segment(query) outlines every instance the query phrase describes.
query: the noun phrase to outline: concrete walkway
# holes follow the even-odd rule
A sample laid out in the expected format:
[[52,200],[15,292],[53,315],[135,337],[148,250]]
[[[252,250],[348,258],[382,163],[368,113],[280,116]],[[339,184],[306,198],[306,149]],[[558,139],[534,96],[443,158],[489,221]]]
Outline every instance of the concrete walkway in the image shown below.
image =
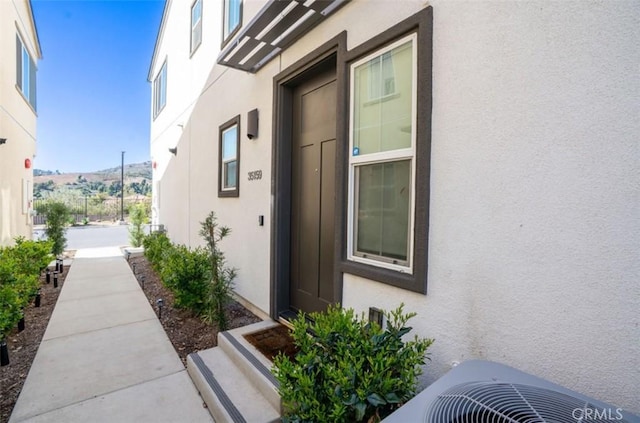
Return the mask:
[[78,250],[30,371],[9,422],[209,422],[213,421],[141,289],[119,249],[114,247]]

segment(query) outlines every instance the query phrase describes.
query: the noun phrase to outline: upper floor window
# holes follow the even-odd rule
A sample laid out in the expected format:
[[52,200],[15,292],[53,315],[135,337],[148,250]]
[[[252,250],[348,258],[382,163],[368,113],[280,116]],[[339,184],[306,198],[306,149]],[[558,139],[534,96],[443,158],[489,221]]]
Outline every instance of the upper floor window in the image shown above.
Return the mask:
[[167,63],[166,60],[163,64],[161,69],[155,79],[153,84],[154,112],[154,118],[162,111],[166,104],[167,76]]
[[218,193],[219,197],[237,197],[239,194],[239,165],[240,157],[239,153],[240,115],[227,122],[220,127],[219,164],[219,176]]
[[35,64],[19,35],[16,35],[16,84],[24,96],[34,109],[36,109],[36,69]]
[[355,261],[407,273],[412,273],[415,196],[416,94],[416,35],[412,34],[354,63],[351,67],[351,153],[349,161],[349,259]]
[[196,0],[191,8],[191,45],[190,50],[192,54],[202,42],[202,0]]
[[223,43],[230,39],[240,27],[242,16],[242,0],[224,0],[223,23]]

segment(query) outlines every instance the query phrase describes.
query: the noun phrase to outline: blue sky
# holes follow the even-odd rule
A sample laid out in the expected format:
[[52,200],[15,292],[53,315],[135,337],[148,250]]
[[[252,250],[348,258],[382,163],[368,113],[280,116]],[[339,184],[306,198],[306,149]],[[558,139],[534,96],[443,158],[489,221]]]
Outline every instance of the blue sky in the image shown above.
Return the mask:
[[67,172],[87,172],[121,165],[121,151],[125,151],[125,163],[136,163],[149,160],[150,86],[146,79],[164,4],[163,0],[96,1],[92,0],[60,1],[54,0],[31,0],[44,58],[38,62],[37,83],[38,120],[37,129],[37,153],[34,163],[34,168]]

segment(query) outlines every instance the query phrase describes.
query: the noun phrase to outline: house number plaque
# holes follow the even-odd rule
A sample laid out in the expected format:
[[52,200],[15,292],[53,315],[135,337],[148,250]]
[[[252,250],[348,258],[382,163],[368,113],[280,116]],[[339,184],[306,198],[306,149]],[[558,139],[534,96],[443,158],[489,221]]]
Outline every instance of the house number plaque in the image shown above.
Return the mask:
[[249,181],[258,180],[262,179],[262,170],[255,170],[257,171],[252,171],[248,172],[248,179]]

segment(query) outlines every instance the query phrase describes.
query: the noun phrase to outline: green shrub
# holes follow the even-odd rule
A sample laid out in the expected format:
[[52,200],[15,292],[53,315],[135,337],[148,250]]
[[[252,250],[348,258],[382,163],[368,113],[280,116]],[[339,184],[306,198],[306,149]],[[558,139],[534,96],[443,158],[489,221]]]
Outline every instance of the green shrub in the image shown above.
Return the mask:
[[140,247],[144,240],[145,235],[143,225],[148,222],[147,208],[144,203],[139,203],[130,207],[129,216],[131,221],[131,225],[129,229],[129,239],[133,247]]
[[42,212],[46,215],[45,232],[48,240],[52,241],[52,252],[55,256],[62,254],[66,245],[66,226],[70,218],[70,210],[64,203],[58,202],[51,202],[42,207]]
[[161,273],[163,258],[173,246],[170,240],[164,232],[153,232],[148,236],[144,237],[143,242],[145,256],[149,261],[156,272]]
[[52,259],[51,250],[52,242],[29,241],[19,236],[13,247],[0,248],[0,340],[4,338],[22,317],[22,311],[38,292],[39,284],[39,275]]
[[39,241],[27,240],[23,237],[17,237],[15,240],[15,246],[10,249],[10,254],[14,255],[18,261],[21,273],[39,275],[49,264],[55,258],[52,254],[53,242],[49,240],[43,241]]
[[233,281],[236,276],[236,269],[227,267],[224,254],[219,247],[219,242],[231,233],[231,229],[225,226],[219,226],[214,212],[212,211],[201,224],[201,229],[200,234],[205,240],[210,263],[211,275],[211,282],[208,295],[208,305],[206,310],[205,319],[212,323],[216,323],[220,331],[228,329],[228,321],[225,310],[226,305],[230,302],[233,288]]
[[17,287],[18,279],[16,272],[17,264],[15,258],[8,253],[8,248],[4,249],[0,248],[0,341],[4,339],[9,332],[21,318],[22,312],[21,301]]
[[406,342],[401,338],[412,329],[405,324],[415,313],[403,314],[403,304],[395,310],[387,314],[387,327],[384,331],[378,324],[367,322],[362,315],[357,319],[353,310],[342,310],[339,306],[329,307],[326,313],[310,313],[311,322],[302,314],[293,323],[294,329],[292,335],[299,350],[294,362],[281,353],[275,360],[273,371],[280,384],[279,391],[282,399],[284,411],[283,422],[376,422],[387,416],[415,395],[417,379],[422,370],[420,366],[425,363],[426,350],[434,340],[416,338]]
[[173,292],[175,297],[175,306],[179,308],[187,308],[197,315],[201,314],[205,311],[207,302],[207,295],[209,288],[211,275],[208,255],[206,251],[200,248],[193,250],[189,250],[185,245],[177,245],[170,249],[164,258],[164,262],[161,272],[161,277],[163,284]]

